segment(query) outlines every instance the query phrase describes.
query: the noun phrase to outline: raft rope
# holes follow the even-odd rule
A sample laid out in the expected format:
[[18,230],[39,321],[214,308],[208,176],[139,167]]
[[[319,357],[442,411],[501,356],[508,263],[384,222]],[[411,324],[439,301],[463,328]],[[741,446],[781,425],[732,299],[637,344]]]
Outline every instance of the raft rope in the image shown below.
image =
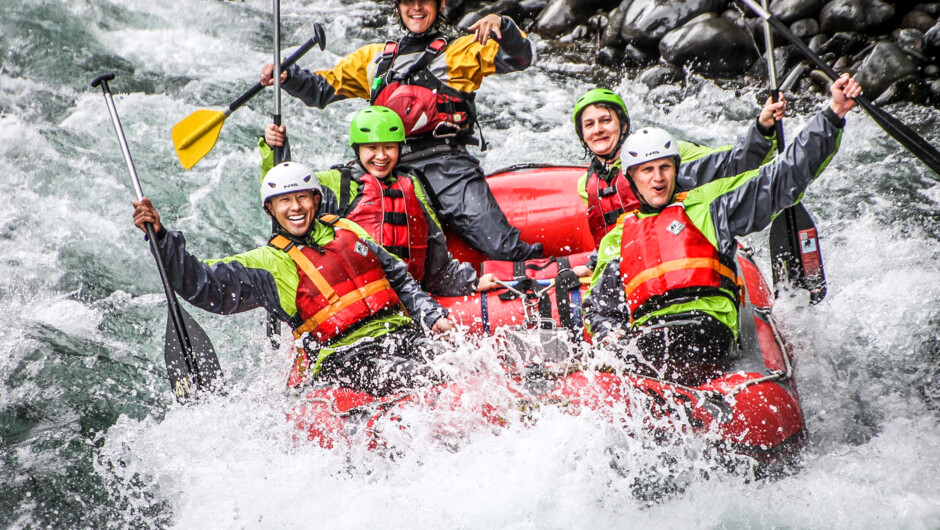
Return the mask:
[[546,324],[550,330],[556,329],[557,324],[553,319],[533,316],[538,314],[537,310],[540,299],[551,289],[555,286],[555,280],[551,279],[546,287],[538,291],[534,291],[530,293],[522,292],[511,285],[498,279],[494,282],[508,290],[519,298],[522,304],[525,327],[532,328],[540,327]]

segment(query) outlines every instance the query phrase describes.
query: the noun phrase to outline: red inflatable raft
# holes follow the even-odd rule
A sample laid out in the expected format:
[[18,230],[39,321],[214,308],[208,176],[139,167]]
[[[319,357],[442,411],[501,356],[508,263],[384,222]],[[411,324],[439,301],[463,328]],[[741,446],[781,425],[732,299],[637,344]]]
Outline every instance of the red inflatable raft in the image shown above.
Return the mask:
[[[623,409],[657,419],[651,423],[661,426],[663,418],[675,430],[715,435],[723,448],[764,461],[773,461],[796,450],[805,438],[804,421],[793,378],[791,355],[771,316],[772,294],[746,248],[738,252],[739,272],[745,283],[745,304],[741,307],[739,347],[722,366],[702,365],[681,382],[661,379],[646,373],[619,372],[611,369],[563,370],[542,383],[537,391],[523,389],[518,372],[507,371],[507,389],[517,402],[512,405],[527,408],[559,404],[575,415],[586,409],[600,412]],[[483,272],[496,272],[510,288],[472,296],[438,299],[451,313],[452,318],[475,335],[489,335],[501,328],[543,331],[542,335],[588,340],[581,321],[580,302],[587,288],[567,269],[585,262],[594,245],[586,221],[585,206],[577,193],[576,183],[586,167],[517,166],[489,175],[489,185],[511,223],[519,228],[525,241],[542,242],[547,255],[564,257],[519,263],[480,262],[477,254],[456,237],[449,236],[451,250],[458,259],[479,263]],[[370,431],[377,421],[394,415],[398,407],[416,405],[462,409],[463,390],[447,385],[424,392],[381,399],[343,389],[318,390],[310,393],[292,418],[312,439],[327,447],[348,443],[348,433]],[[508,404],[471,407],[471,414],[486,423],[500,425],[506,420],[500,413]],[[367,436],[372,447],[383,445],[378,432]],[[550,333],[561,328],[565,333]]]

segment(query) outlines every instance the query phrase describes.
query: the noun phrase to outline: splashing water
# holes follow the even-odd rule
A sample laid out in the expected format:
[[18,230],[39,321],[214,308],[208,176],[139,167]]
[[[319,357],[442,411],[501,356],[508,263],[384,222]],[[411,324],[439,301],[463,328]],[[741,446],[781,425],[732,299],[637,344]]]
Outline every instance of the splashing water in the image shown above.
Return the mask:
[[[706,437],[659,437],[625,409],[574,416],[555,406],[526,411],[508,405],[499,410],[507,424],[497,427],[471,412],[405,408],[379,426],[389,448],[374,452],[359,444],[344,452],[321,449],[285,419],[298,402],[283,390],[289,354],[267,348],[259,313],[221,317],[190,311],[214,340],[231,392],[188,408],[174,404],[161,358],[166,307],[146,244],[131,222],[129,179],[102,98],[87,82],[108,70],[118,75],[111,85],[145,194],[157,204],[168,227],[185,231],[190,249],[203,258],[227,255],[262,244],[268,224],[257,204],[257,141],[271,113],[269,91],[230,117],[214,150],[190,172],[180,169],[168,136],[172,125],[198,108],[221,109],[254,83],[271,54],[270,2],[0,0],[0,180],[0,421],[0,526],[14,528],[191,527],[504,527],[517,528],[670,527],[940,527],[940,370],[940,183],[860,111],[850,115],[840,152],[804,198],[819,227],[829,283],[828,299],[811,307],[802,293],[782,293],[774,312],[796,351],[798,383],[810,439],[796,470],[771,480],[757,479],[747,461],[728,464]],[[525,72],[486,79],[477,101],[492,149],[479,155],[489,170],[521,162],[580,162],[581,149],[570,128],[570,107],[592,69],[568,63],[537,42],[539,63]],[[683,138],[711,145],[731,143],[757,113],[756,98],[698,79],[667,105],[639,83],[604,80],[626,98],[634,123],[664,126]],[[306,68],[326,68],[365,43],[384,40],[396,25],[361,28],[361,20],[383,21],[388,2],[320,0],[284,3],[282,39],[286,51],[310,37],[314,21],[325,27],[329,46],[300,60]],[[322,168],[349,158],[345,125],[363,102],[341,102],[319,111],[286,96],[282,107],[297,159]],[[477,377],[465,406],[508,402],[497,377],[502,344],[498,338],[454,345],[449,369]],[[933,109],[902,107],[889,109],[935,145],[940,143]],[[768,263],[765,233],[750,237],[760,263]],[[798,131],[809,114],[787,119],[788,131]]]

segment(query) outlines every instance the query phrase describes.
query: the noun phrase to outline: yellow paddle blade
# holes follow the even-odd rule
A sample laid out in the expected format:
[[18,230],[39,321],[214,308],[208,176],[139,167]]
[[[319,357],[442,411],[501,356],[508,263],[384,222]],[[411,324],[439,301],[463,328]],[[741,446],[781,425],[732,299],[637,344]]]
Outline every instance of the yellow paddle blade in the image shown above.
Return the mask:
[[190,169],[213,148],[217,140],[223,123],[227,116],[223,111],[200,110],[191,114],[172,127],[172,139],[181,165],[186,169]]

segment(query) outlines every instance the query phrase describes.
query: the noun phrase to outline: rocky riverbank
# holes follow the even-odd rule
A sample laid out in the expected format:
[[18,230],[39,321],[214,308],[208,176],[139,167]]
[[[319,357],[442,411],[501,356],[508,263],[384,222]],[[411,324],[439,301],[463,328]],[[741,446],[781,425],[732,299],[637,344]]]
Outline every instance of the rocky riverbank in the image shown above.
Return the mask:
[[[724,0],[505,0],[491,1],[449,0],[449,20],[464,28],[488,13],[509,15],[528,31],[537,33],[553,47],[567,53],[573,51],[600,65],[628,71],[651,88],[684,82],[689,72],[720,81],[767,79],[762,21],[742,5]],[[865,89],[865,94],[878,105],[904,101],[940,107],[940,3],[886,2],[879,0],[772,0],[768,10],[838,72],[853,73]],[[780,81],[790,75],[796,91],[825,90],[829,78],[809,64],[795,46],[774,31],[774,56]]]

